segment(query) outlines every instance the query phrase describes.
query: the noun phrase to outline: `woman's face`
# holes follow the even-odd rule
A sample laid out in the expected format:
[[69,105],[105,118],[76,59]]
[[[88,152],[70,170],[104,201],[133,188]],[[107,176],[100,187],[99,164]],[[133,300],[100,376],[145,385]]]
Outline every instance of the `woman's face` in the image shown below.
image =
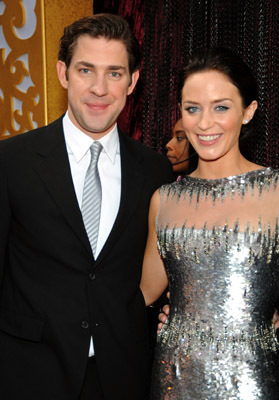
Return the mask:
[[168,142],[166,146],[167,152],[167,156],[172,164],[173,170],[175,172],[183,172],[187,170],[189,162],[184,160],[188,159],[189,155],[189,142],[183,127],[181,119],[178,120],[173,129],[173,134],[172,139]]
[[252,102],[245,110],[241,96],[237,88],[229,79],[226,75],[218,71],[211,70],[194,73],[187,78],[182,89],[182,95],[181,108],[183,125],[188,138],[190,142],[198,154],[200,159],[207,161],[212,161],[220,159],[224,157],[229,157],[239,153],[239,137],[242,124],[249,122],[252,118],[257,107],[257,102]]

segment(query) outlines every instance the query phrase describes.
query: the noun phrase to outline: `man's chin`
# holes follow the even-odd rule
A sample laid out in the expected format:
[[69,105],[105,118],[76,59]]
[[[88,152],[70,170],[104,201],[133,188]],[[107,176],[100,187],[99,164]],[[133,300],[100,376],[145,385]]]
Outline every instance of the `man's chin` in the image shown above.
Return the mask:
[[84,124],[81,126],[81,130],[86,134],[93,138],[96,137],[96,140],[104,136],[112,130],[114,125],[115,125],[115,121],[113,124],[109,125],[98,125]]

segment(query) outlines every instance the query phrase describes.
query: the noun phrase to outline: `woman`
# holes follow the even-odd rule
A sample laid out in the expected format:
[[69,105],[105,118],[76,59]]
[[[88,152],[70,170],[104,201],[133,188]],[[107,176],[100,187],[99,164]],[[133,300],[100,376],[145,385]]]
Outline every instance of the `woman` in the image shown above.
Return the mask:
[[185,130],[182,124],[182,119],[180,118],[176,123],[173,128],[172,134],[172,138],[166,145],[167,155],[172,165],[174,173],[176,176],[177,180],[180,180],[185,173],[189,173],[196,168],[197,160],[196,153],[192,147],[189,143]]
[[188,169],[189,165],[189,142],[187,138],[186,134],[182,125],[182,119],[180,118],[176,123],[173,128],[172,137],[170,141],[166,145],[167,152],[167,156],[172,165],[174,173],[180,175],[184,173]]
[[161,187],[153,196],[150,209],[149,235],[145,254],[141,286],[147,306],[156,300],[169,284],[170,291],[170,312],[168,320],[159,335],[155,359],[151,395],[152,399],[198,400],[209,399],[271,400],[278,399],[278,353],[279,347],[272,324],[272,313],[277,305],[279,290],[279,269],[278,262],[279,172],[253,163],[244,158],[239,149],[239,137],[243,135],[257,108],[257,85],[248,67],[239,57],[225,49],[214,49],[197,53],[183,70],[179,89],[181,94],[180,105],[183,124],[189,141],[199,156],[197,168],[190,175],[175,183]]

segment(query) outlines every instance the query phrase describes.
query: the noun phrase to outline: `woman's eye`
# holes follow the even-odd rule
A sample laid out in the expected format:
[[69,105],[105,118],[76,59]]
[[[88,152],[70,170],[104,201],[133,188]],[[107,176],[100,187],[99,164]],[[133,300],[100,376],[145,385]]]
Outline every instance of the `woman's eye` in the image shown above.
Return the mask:
[[199,108],[194,106],[190,106],[192,107],[188,107],[187,106],[186,111],[191,114],[195,113],[199,111]]
[[224,112],[225,111],[229,109],[230,108],[225,106],[219,105],[221,106],[217,106],[216,109],[218,111]]
[[186,137],[184,136],[177,136],[176,138],[178,142],[182,142],[181,141],[186,139]]

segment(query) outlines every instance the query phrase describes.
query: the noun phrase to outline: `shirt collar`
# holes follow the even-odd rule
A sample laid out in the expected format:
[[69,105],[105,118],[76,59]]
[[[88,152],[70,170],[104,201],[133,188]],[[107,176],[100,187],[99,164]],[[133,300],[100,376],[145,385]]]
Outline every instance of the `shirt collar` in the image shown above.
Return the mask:
[[[65,139],[67,147],[72,153],[75,158],[78,164],[88,151],[94,140],[84,133],[74,125],[70,119],[67,111],[63,119],[63,126]],[[117,124],[115,124],[111,131],[98,140],[103,146],[103,150],[114,165],[117,152],[119,152],[119,139],[117,127]]]

